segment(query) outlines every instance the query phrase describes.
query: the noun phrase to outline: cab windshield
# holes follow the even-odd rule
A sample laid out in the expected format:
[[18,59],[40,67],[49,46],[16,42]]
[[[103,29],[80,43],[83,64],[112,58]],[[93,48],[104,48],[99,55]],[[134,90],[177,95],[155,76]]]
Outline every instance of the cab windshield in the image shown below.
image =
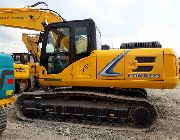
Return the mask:
[[46,53],[49,54],[48,61],[48,70],[47,68],[48,73],[60,73],[63,69],[67,67],[69,63],[69,51],[70,45],[69,41],[70,37],[70,29],[66,27],[61,27],[59,28],[53,29],[48,33],[48,37],[46,49]]
[[69,50],[69,28],[59,28],[55,29],[49,32],[48,37],[46,49],[46,53],[54,53],[58,51],[59,52],[65,52]]

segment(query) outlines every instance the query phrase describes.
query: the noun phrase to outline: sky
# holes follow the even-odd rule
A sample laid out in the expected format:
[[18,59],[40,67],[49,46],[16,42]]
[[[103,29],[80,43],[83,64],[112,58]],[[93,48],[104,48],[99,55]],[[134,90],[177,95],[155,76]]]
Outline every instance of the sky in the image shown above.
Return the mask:
[[[48,8],[58,12],[61,16],[67,20],[74,20],[79,19],[92,18],[96,23],[101,32],[102,38],[102,43],[107,44],[114,48],[118,48],[123,43],[127,42],[150,41],[159,41],[163,47],[173,48],[180,57],[180,19],[179,17],[180,13],[180,0],[58,0],[52,0],[50,1],[46,0],[42,0],[48,4]],[[0,26],[0,51],[9,52],[26,52],[26,48],[22,42],[21,39],[22,32],[29,33],[34,33],[34,31],[31,31]],[[4,3],[4,0],[0,0],[0,7],[20,7],[20,8],[39,2],[36,0],[7,0]],[[43,4],[39,8],[46,8]]]

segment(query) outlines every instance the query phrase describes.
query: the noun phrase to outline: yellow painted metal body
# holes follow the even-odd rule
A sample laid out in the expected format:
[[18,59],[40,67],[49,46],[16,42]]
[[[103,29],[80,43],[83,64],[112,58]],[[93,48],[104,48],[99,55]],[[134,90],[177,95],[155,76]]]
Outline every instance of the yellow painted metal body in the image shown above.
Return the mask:
[[1,99],[0,102],[0,107],[2,108],[7,107],[13,104],[15,101],[16,100],[14,96],[11,97],[6,99]]
[[[153,49],[155,48],[149,49],[133,49],[123,56],[123,57],[113,68],[113,72],[121,74],[118,76],[100,76],[99,73],[119,55],[123,54],[127,50],[97,50],[92,52],[89,56],[79,60],[79,61],[75,62],[64,69],[61,73],[57,74],[47,74],[46,70],[42,66],[38,67],[40,74],[40,80],[41,84],[49,86],[77,86],[100,87],[108,87],[131,88],[143,88],[166,89],[174,88],[178,83],[178,79],[179,75],[178,70],[178,62],[177,57],[175,53],[172,49],[164,48],[159,48]],[[138,63],[135,57],[154,57],[155,61],[151,63]],[[145,72],[137,72],[133,71],[139,66],[148,66],[153,67],[151,71]]]
[[[113,69],[114,72],[121,73],[121,75],[117,76],[100,76],[99,74],[105,66],[112,61],[119,55],[123,53],[126,50],[111,50],[97,51],[93,51],[90,56],[82,59],[70,65],[66,68],[59,74],[47,74],[45,69],[38,65],[38,70],[41,84],[49,86],[80,86],[103,87],[109,87],[132,88],[161,88],[159,89],[168,88],[173,88],[177,85],[179,73],[177,72],[178,68],[178,62],[174,52],[172,49],[135,49],[128,52],[117,64]],[[32,30],[43,31],[44,29],[42,25],[43,22],[50,23],[63,21],[64,20],[51,11],[47,10],[28,8],[0,8],[0,25],[11,27],[21,28],[26,29]],[[135,56],[152,56],[156,57],[156,61],[154,63],[140,64],[135,60]],[[153,66],[153,70],[149,72],[134,72],[132,71],[138,67],[138,65]],[[18,76],[15,71],[15,77],[19,77]],[[139,76],[146,74],[146,76]]]
[[30,75],[29,70],[29,66],[27,65],[22,64],[18,64],[14,63],[14,75],[16,80],[23,79],[29,79]]
[[29,67],[29,74],[33,76],[38,76],[39,75],[39,71],[38,71],[37,67],[39,67],[39,63],[29,62],[27,62],[27,66]]

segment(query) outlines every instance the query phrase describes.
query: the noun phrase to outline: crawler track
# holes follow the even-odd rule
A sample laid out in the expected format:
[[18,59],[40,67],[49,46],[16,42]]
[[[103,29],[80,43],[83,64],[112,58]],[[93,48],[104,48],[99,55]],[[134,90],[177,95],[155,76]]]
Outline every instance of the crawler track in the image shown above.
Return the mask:
[[[62,121],[71,122],[75,120],[74,122],[82,124],[87,124],[87,125],[99,122],[98,125],[104,124],[108,126],[111,124],[116,127],[127,126],[126,129],[133,128],[142,128],[148,129],[152,127],[157,117],[157,112],[153,105],[150,104],[144,96],[146,95],[146,91],[142,89],[134,90],[132,89],[128,91],[124,89],[114,89],[108,88],[104,89],[100,88],[91,90],[87,88],[65,88],[63,89],[59,89],[53,92],[46,92],[48,93],[40,92],[34,93],[28,92],[18,96],[16,104],[15,104],[17,112],[18,117],[22,120],[27,121],[31,120],[34,118],[46,119],[49,118],[55,118]],[[126,94],[130,92],[143,95],[143,97],[131,97]]]
[[7,121],[7,115],[4,109],[1,109],[0,112],[0,134],[2,134],[2,132],[6,129]]

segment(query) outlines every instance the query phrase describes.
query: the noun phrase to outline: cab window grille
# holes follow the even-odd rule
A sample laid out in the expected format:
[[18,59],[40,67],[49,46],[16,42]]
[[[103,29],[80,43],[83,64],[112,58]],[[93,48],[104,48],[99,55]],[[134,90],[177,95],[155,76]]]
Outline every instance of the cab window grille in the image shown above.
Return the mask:
[[121,44],[120,49],[129,49],[144,48],[162,48],[162,45],[157,41],[154,41],[150,42],[137,42],[123,43]]
[[139,66],[135,69],[131,71],[136,72],[148,72],[152,71],[153,67],[154,66]]
[[138,63],[154,63],[156,58],[157,57],[137,57],[134,59],[138,61]]

